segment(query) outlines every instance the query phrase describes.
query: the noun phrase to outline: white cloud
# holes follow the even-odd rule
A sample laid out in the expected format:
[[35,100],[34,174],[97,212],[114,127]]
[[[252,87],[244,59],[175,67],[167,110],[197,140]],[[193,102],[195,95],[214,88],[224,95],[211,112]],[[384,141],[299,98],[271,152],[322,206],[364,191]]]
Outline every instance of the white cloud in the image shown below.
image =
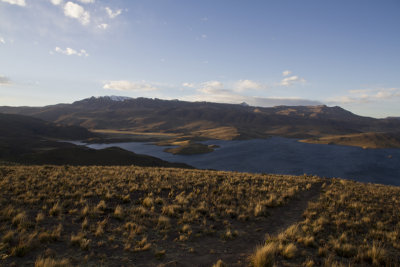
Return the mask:
[[353,103],[365,103],[381,101],[388,101],[392,100],[395,101],[399,101],[400,95],[400,88],[376,88],[374,89],[363,89],[349,90],[347,95],[340,96],[329,98],[328,101],[335,103],[340,103],[344,104]]
[[240,80],[226,85],[220,81],[214,80],[213,81],[209,81],[198,84],[190,83],[183,83],[182,86],[189,88],[196,88],[197,93],[183,96],[179,99],[191,101],[206,101],[222,103],[240,103],[245,102],[248,104],[255,106],[268,107],[282,105],[294,106],[299,105],[321,105],[321,102],[294,96],[295,97],[269,97],[251,96],[241,93],[247,90],[259,90],[267,87],[267,85],[250,80]]
[[296,75],[292,76],[290,76],[283,79],[281,81],[279,84],[281,86],[291,86],[296,83],[304,83],[305,81],[305,79],[300,77]]
[[383,100],[395,98],[400,96],[400,88],[376,88],[374,89],[365,89],[351,90],[349,91],[350,97],[356,101],[369,102],[369,101],[378,100]]
[[6,43],[4,39],[5,38],[0,37],[0,44],[5,44]]
[[198,85],[191,83],[186,82],[182,84],[183,87],[192,88],[197,88],[197,92],[216,94],[231,92],[231,93],[236,92],[241,92],[249,90],[258,90],[263,88],[267,88],[267,86],[258,82],[250,80],[240,80],[236,82],[232,83],[227,87],[223,83],[219,81],[213,80],[214,81],[209,81],[201,83]]
[[206,39],[207,39],[208,36],[205,34],[203,34],[202,33],[201,38]]
[[134,82],[123,80],[117,80],[115,81],[110,81],[104,82],[104,84],[103,88],[105,89],[121,91],[137,91],[141,92],[148,91],[153,91],[158,90],[158,88],[144,81],[138,82]]
[[109,25],[105,23],[101,23],[103,24],[99,24],[97,27],[100,29],[103,29],[104,30],[108,28],[109,26]]
[[296,97],[254,97],[245,102],[249,102],[247,103],[255,106],[268,107],[279,106],[283,105],[288,106],[310,106],[321,105],[322,103],[318,101],[312,100]]
[[9,3],[9,4],[21,6],[26,6],[26,4],[25,0],[1,0],[1,2]]
[[109,7],[105,7],[105,9],[109,17],[112,19],[118,16],[122,13],[122,9],[118,9],[114,11]]
[[240,103],[245,102],[250,105],[255,106],[266,107],[270,107],[282,105],[293,106],[298,106],[321,105],[321,102],[312,100],[305,99],[297,97],[263,97],[245,96],[231,91],[226,89],[214,89],[210,88],[210,90],[204,91],[199,91],[202,93],[200,94],[184,96],[180,99],[190,101],[205,101],[223,103],[231,103],[236,104]]
[[348,96],[338,96],[336,97],[332,97],[327,99],[327,102],[333,103],[337,103],[346,104],[357,102],[356,99],[352,98]]
[[4,86],[12,84],[11,83],[11,81],[8,77],[0,75],[0,86]]
[[353,90],[349,90],[349,93],[352,94],[364,94],[368,93],[372,91],[371,89],[357,89]]
[[218,81],[209,81],[201,84],[201,88],[197,91],[204,93],[214,93],[219,92],[222,90],[224,86],[222,82]]
[[282,72],[282,76],[285,76],[283,77],[290,75],[292,72],[290,70],[286,70]]
[[63,2],[63,0],[51,0],[51,3],[54,5],[61,5]]
[[84,4],[94,3],[96,1],[94,0],[77,0],[80,2]]
[[64,12],[65,16],[77,19],[80,22],[84,25],[87,25],[90,21],[90,16],[89,12],[85,11],[85,9],[81,6],[72,2],[67,2],[64,7]]
[[90,55],[85,51],[87,50],[82,49],[78,51],[74,49],[68,47],[65,49],[61,49],[60,47],[56,47],[54,50],[55,52],[63,54],[70,56],[71,55],[84,56],[86,57]]
[[186,82],[182,84],[183,87],[194,88],[195,86],[195,84],[193,83],[188,83]]
[[235,91],[239,91],[240,92],[248,90],[260,89],[264,87],[260,83],[250,80],[239,80],[239,81],[235,83],[234,87]]

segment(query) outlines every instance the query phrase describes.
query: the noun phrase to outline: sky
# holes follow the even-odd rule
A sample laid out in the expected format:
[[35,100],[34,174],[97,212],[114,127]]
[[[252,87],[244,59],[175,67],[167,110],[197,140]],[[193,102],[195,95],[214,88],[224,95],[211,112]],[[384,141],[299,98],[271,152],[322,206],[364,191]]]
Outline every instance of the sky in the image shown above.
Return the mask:
[[400,1],[336,0],[155,0],[0,0],[0,105],[17,106],[40,106],[61,103],[70,103],[87,97],[109,95],[233,103],[245,102],[257,106],[293,105],[317,105],[340,106],[360,115],[376,117],[400,116]]

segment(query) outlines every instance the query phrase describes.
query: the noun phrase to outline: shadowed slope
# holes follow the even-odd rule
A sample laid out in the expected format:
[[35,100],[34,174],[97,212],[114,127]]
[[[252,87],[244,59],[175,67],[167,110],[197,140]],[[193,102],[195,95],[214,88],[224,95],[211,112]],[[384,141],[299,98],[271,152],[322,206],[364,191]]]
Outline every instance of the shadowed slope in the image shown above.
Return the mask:
[[170,163],[157,158],[143,155],[139,155],[116,147],[100,150],[91,149],[83,146],[77,146],[70,143],[60,142],[60,140],[82,140],[98,136],[79,126],[67,126],[44,121],[39,119],[21,115],[7,114],[0,114],[0,125],[4,125],[0,129],[0,160],[7,162],[13,162],[27,164],[55,164],[60,165],[64,164],[77,165],[127,165],[150,166],[178,167],[191,168],[188,164]]

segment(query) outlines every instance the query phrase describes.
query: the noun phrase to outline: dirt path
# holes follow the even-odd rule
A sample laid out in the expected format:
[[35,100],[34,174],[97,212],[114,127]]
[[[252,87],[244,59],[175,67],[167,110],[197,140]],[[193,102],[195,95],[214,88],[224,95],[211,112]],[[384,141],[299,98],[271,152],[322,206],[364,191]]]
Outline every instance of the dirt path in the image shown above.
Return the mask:
[[277,234],[291,225],[302,220],[302,215],[308,205],[309,201],[316,199],[319,195],[321,191],[321,184],[314,184],[310,190],[304,191],[285,205],[280,207],[271,208],[269,211],[269,216],[256,221],[248,222],[237,222],[233,225],[234,229],[240,229],[241,231],[238,237],[233,240],[225,241],[218,237],[203,237],[186,243],[186,247],[194,249],[194,252],[178,252],[174,253],[174,258],[180,260],[176,261],[172,260],[159,266],[211,266],[219,259],[221,259],[230,266],[247,266],[249,257],[257,246],[264,243],[266,234],[272,235]]

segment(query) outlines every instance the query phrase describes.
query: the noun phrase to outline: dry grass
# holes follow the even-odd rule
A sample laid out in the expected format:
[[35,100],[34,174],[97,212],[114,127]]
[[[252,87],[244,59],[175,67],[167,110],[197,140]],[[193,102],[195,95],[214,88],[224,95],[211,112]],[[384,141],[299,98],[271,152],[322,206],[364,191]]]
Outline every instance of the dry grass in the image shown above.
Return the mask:
[[324,187],[324,191],[317,201],[309,203],[309,208],[304,212],[304,221],[291,226],[274,237],[270,237],[267,241],[277,244],[278,250],[273,264],[281,265],[296,266],[314,266],[400,266],[400,187],[366,184],[346,180],[332,179],[330,185]]
[[[265,220],[269,210],[286,203],[299,192],[309,189],[311,184],[319,182],[320,178],[303,176],[262,175],[243,173],[160,168],[123,167],[19,166],[0,166],[0,261],[0,265],[10,265],[63,266],[85,264],[91,266],[119,265],[125,259],[134,259],[134,264],[145,264],[153,266],[179,259],[180,255],[195,252],[193,245],[212,239],[222,243],[234,242],[243,232],[235,226]],[[55,252],[50,256],[46,254],[47,249],[51,249]],[[211,261],[216,262],[218,255]]]
[[68,267],[72,266],[69,261],[68,259],[61,259],[59,260],[51,258],[38,258],[35,262],[35,267]]
[[278,252],[278,247],[277,243],[273,242],[269,243],[256,249],[256,251],[253,255],[251,261],[253,266],[256,267],[270,267],[274,266],[275,258],[275,257]]

